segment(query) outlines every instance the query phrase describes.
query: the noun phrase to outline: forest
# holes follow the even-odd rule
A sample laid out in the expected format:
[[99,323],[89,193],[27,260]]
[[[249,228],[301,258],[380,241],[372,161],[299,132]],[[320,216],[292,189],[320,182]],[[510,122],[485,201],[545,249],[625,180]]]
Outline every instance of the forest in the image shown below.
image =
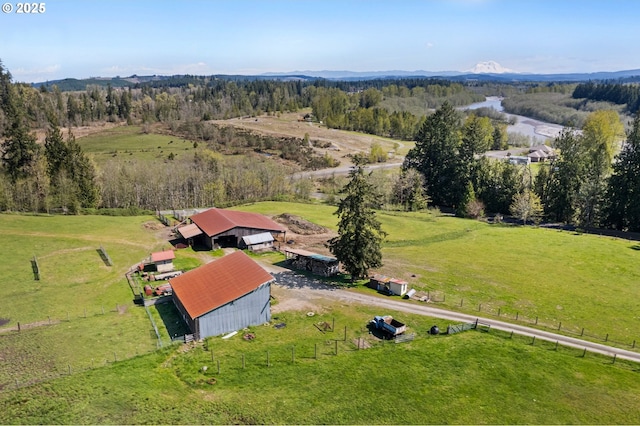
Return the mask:
[[[217,124],[214,120],[307,111],[306,118],[333,128],[368,133],[417,143],[406,157],[401,173],[368,176],[377,180],[379,207],[418,210],[430,205],[452,210],[461,216],[512,215],[524,221],[554,221],[582,226],[638,230],[634,209],[637,180],[630,171],[636,165],[637,118],[623,143],[625,120],[633,109],[638,86],[610,84],[452,82],[436,79],[420,78],[353,81],[255,79],[217,76],[178,76],[118,86],[90,84],[65,91],[53,84],[35,86],[12,82],[11,73],[0,64],[0,133],[2,140],[2,160],[0,172],[0,210],[73,213],[115,209],[131,211],[213,205],[222,206],[257,200],[308,199],[315,184],[307,179],[291,179],[296,171],[336,167],[336,159],[316,154],[309,139],[268,136]],[[488,95],[504,96],[504,110],[571,126],[582,131],[567,130],[553,142],[559,153],[554,162],[541,165],[538,171],[484,158],[485,150],[504,149],[519,141],[506,132],[507,119],[493,110],[461,111],[455,109],[484,99]],[[118,156],[99,164],[81,148],[74,135],[74,129],[101,125],[140,126],[143,133],[159,132],[191,141],[191,153],[149,161]],[[323,183],[332,197],[340,197],[338,180]]]

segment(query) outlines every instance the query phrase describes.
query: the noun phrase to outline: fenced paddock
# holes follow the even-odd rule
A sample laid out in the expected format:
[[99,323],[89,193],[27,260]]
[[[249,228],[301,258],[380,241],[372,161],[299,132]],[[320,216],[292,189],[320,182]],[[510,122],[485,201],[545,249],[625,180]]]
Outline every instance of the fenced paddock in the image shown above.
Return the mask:
[[[638,351],[640,343],[640,338],[626,341],[618,336],[622,333],[617,333],[615,327],[612,326],[609,332],[604,331],[599,333],[581,326],[577,326],[566,321],[559,320],[556,322],[550,322],[549,319],[543,320],[538,317],[528,317],[522,314],[518,311],[512,311],[499,307],[494,306],[500,302],[495,302],[488,304],[479,303],[473,306],[473,311],[486,316],[496,317],[506,322],[521,323],[525,325],[574,337],[578,337],[598,343],[606,343],[611,346]],[[447,298],[445,292],[435,291],[428,291],[424,292],[417,292],[412,299],[419,302],[437,304],[445,306],[453,310],[468,313],[469,311],[463,308],[469,308],[470,304],[468,300]]]
[[145,323],[143,309],[133,306],[129,302],[110,306],[94,306],[83,308],[75,307],[62,316],[48,316],[39,321],[29,323],[17,321],[11,325],[0,328],[0,354],[2,358],[0,365],[0,389],[12,389],[43,381],[77,372],[99,367],[153,351],[158,347],[156,336],[152,328],[141,329],[139,325]]

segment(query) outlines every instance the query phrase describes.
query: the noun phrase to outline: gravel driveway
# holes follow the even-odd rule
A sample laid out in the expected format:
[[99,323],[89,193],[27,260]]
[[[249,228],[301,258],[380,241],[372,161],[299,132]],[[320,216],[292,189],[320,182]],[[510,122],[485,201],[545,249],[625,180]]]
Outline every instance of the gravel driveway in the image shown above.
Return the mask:
[[276,283],[272,288],[272,293],[278,302],[271,310],[275,313],[290,310],[302,310],[317,311],[321,310],[323,305],[338,302],[345,304],[362,304],[372,306],[377,306],[392,310],[461,322],[473,322],[477,321],[488,325],[492,328],[525,336],[533,337],[551,342],[557,342],[562,345],[579,349],[586,349],[591,352],[633,361],[640,362],[640,353],[622,349],[524,326],[500,321],[493,318],[482,317],[450,311],[423,304],[417,304],[404,300],[372,295],[363,294],[327,285],[323,282],[289,270],[284,268],[272,267],[265,267],[276,277]]

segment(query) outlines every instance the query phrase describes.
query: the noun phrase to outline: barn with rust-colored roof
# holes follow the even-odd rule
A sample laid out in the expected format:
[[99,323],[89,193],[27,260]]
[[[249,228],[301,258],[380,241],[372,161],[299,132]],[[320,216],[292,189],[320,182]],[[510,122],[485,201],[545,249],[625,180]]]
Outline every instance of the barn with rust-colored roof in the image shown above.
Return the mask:
[[267,217],[260,214],[213,208],[190,217],[191,221],[202,231],[202,235],[198,237],[202,243],[210,249],[222,247],[241,247],[243,244],[243,237],[269,232],[276,238],[281,235],[284,240],[285,228]]
[[275,279],[258,264],[241,251],[237,251],[169,280],[173,290],[173,301],[197,340],[234,331],[253,325],[263,324],[270,321],[270,286]]

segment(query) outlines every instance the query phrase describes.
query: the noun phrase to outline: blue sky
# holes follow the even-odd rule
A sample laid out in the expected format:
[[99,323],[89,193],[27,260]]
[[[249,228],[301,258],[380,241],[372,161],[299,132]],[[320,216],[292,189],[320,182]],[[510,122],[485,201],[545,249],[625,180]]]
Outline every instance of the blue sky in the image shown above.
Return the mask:
[[160,74],[253,74],[313,70],[385,71],[389,70],[466,71],[479,62],[492,60],[518,72],[550,73],[612,71],[640,68],[640,1],[634,0],[398,0],[392,1],[334,0],[234,0],[189,1],[141,0],[50,0],[45,2],[45,12],[39,15],[15,13],[18,2],[8,1],[14,12],[0,14],[0,59],[16,81],[34,82],[70,77],[76,78]]

